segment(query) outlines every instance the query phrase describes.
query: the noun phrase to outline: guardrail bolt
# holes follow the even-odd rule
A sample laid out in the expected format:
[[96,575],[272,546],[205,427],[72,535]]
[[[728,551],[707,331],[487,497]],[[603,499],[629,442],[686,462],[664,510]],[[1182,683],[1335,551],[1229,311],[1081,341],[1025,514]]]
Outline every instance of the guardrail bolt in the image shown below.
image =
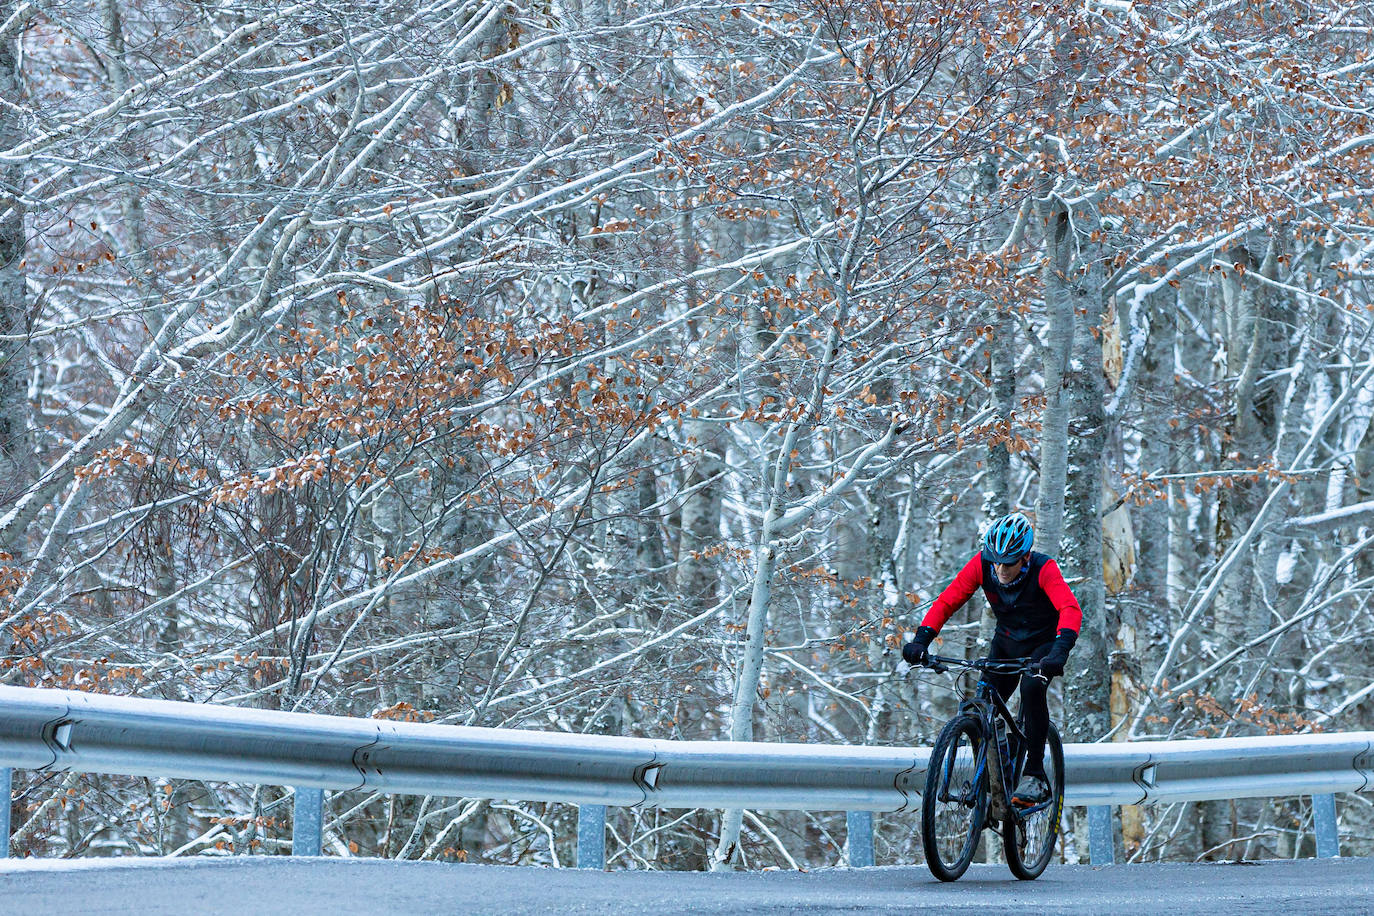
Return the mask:
[[869,811],[850,811],[846,813],[848,861],[849,867],[860,868],[874,867],[875,862],[873,830],[873,813]]
[[605,829],[607,806],[599,804],[578,805],[578,832],[577,867],[581,869],[605,869]]

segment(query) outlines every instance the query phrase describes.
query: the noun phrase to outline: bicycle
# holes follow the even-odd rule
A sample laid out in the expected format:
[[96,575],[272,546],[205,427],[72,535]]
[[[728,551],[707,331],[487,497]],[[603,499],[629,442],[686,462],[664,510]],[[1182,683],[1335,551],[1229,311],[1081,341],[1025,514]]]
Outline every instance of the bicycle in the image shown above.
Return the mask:
[[985,674],[1039,675],[1037,665],[1029,659],[965,660],[931,655],[927,666],[942,673],[952,666],[981,672],[973,697],[963,697],[957,713],[945,724],[931,751],[922,803],[922,842],[929,869],[941,881],[954,881],[964,874],[974,857],[982,832],[990,820],[1002,835],[1007,864],[1019,880],[1035,880],[1047,866],[1060,833],[1064,786],[1062,742],[1052,723],[1046,741],[1045,767],[1051,791],[1048,801],[1022,808],[1011,803],[1012,793],[1022,773],[1027,751],[1022,715],[1014,717]]

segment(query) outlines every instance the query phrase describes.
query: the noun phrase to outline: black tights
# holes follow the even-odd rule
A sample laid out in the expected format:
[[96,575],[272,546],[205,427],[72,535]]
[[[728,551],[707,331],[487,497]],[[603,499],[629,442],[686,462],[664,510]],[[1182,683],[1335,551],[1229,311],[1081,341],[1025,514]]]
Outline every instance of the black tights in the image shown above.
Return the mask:
[[[1044,754],[1050,722],[1047,697],[1048,681],[1029,675],[1019,676],[1021,704],[1027,741],[1026,773],[1044,776]],[[1042,642],[1038,640],[1031,642],[1014,640],[997,633],[993,638],[988,658],[998,659],[1030,657],[1039,660],[1053,647],[1053,640]],[[1008,701],[1018,685],[1018,676],[1011,674],[990,674],[985,677],[995,688],[1004,701]]]

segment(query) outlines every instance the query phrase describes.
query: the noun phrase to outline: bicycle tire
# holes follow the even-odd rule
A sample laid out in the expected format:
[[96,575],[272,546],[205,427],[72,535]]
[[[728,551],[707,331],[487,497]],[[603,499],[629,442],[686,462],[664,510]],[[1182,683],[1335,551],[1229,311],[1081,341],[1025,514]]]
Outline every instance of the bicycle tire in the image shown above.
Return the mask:
[[1051,799],[1045,806],[1025,815],[1017,811],[1009,811],[1003,825],[1003,845],[1008,866],[1019,880],[1033,880],[1043,873],[1053,855],[1061,830],[1064,783],[1064,762],[1062,744],[1056,728],[1051,724],[1047,737],[1045,758],[1046,772],[1051,791]]
[[983,739],[983,725],[976,716],[960,715],[950,720],[942,730],[932,750],[922,800],[922,843],[927,865],[935,877],[943,881],[956,881],[967,869],[975,854],[986,816],[987,802],[985,753],[987,745]]

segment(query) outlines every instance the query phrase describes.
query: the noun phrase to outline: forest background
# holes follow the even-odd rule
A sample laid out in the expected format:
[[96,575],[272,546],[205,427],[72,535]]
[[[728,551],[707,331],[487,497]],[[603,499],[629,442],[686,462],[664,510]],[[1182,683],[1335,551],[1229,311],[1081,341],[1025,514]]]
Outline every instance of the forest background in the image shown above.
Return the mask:
[[[1374,728],[1374,384],[1374,167],[1374,7],[1363,1],[788,0],[752,5],[672,0],[313,0],[292,4],[174,0],[0,0],[0,679],[7,683],[362,716],[668,738],[927,745],[954,701],[945,680],[894,674],[899,643],[975,547],[987,518],[1017,508],[1035,517],[1038,547],[1058,556],[1086,614],[1056,709],[1067,740],[1094,741]],[[19,772],[12,805],[17,853],[38,855],[275,853],[289,847],[289,798],[278,788]],[[331,798],[325,842],[333,854],[553,864],[571,861],[574,810],[563,805],[339,794]],[[842,813],[612,811],[610,867],[787,866],[841,861]],[[1123,852],[1136,859],[1289,856],[1310,852],[1305,800],[1123,809]],[[914,821],[878,818],[879,862],[920,861]],[[1350,852],[1374,851],[1371,800],[1351,795],[1340,811]],[[973,605],[944,630],[941,652],[976,654],[984,622]]]

